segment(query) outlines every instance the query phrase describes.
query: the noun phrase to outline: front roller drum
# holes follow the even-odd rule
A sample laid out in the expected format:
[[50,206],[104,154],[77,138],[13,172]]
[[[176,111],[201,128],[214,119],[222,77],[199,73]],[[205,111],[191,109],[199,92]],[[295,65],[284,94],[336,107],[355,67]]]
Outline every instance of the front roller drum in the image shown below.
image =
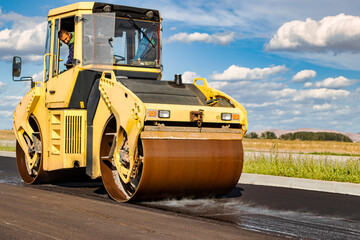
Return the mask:
[[101,160],[100,166],[103,182],[107,191],[111,197],[117,201],[123,202],[132,199],[140,200],[176,197],[194,197],[212,195],[224,195],[231,191],[235,186],[239,180],[243,164],[243,154],[242,141],[239,139],[228,139],[224,140],[216,139],[169,139],[143,138],[139,140],[136,158],[142,159],[136,176],[131,179],[129,183],[125,184],[120,177],[114,162],[116,158],[109,156],[114,139],[112,138],[115,125],[109,128],[110,123],[104,132],[100,150]]
[[144,155],[144,162],[142,176],[135,197],[137,199],[177,197],[184,197],[188,196],[192,197],[212,195],[222,195],[226,194],[232,190],[239,180],[243,164],[243,152],[241,140],[209,140],[187,139],[143,139]]

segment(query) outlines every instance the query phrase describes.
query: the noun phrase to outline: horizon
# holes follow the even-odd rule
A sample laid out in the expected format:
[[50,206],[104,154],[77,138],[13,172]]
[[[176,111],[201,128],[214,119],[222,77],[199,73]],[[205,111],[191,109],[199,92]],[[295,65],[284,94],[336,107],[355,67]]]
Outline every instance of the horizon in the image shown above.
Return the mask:
[[[337,1],[319,0],[270,1],[258,0],[252,2],[233,0],[188,1],[162,0],[155,2],[135,0],[123,0],[120,4],[137,7],[159,9],[163,20],[163,37],[162,62],[164,66],[163,80],[173,79],[174,74],[181,73],[185,82],[192,82],[193,77],[204,77],[208,79],[209,85],[222,91],[236,99],[247,111],[249,127],[249,132],[265,129],[282,129],[315,128],[356,134],[360,132],[360,79],[358,63],[360,59],[360,28],[360,6],[356,0]],[[12,129],[12,114],[16,106],[29,89],[29,83],[13,83],[11,75],[11,57],[17,55],[23,58],[23,73],[31,76],[36,80],[42,80],[43,55],[45,46],[46,15],[50,9],[70,4],[78,1],[64,0],[58,1],[52,0],[48,1],[42,0],[31,2],[21,0],[0,3],[0,70],[3,74],[0,80],[0,129]],[[119,1],[104,1],[115,4]]]

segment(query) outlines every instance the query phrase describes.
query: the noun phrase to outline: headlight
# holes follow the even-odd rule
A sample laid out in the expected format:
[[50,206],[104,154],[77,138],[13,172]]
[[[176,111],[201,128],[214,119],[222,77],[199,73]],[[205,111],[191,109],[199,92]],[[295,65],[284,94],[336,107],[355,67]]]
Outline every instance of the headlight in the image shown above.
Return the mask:
[[158,113],[159,118],[170,118],[170,111],[168,110],[159,110]]
[[221,119],[224,121],[228,121],[232,120],[232,114],[230,113],[221,113]]

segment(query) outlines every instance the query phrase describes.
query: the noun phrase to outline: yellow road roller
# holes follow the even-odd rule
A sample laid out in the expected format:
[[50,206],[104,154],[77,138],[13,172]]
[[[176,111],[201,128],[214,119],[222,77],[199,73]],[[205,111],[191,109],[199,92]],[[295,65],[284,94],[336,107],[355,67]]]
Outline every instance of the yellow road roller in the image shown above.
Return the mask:
[[[55,181],[58,173],[71,172],[75,169],[81,170],[93,179],[101,178],[108,194],[117,201],[121,201],[167,198],[195,197],[226,194],[234,188],[242,172],[243,160],[242,139],[247,130],[247,116],[244,107],[231,97],[209,86],[205,78],[195,78],[192,84],[184,84],[180,75],[175,75],[174,80],[162,81],[161,42],[162,26],[160,13],[156,10],[139,8],[94,2],[79,2],[49,11],[44,59],[44,73],[42,81],[34,82],[31,77],[21,76],[21,57],[13,57],[13,81],[31,81],[31,89],[17,106],[13,115],[13,129],[16,136],[16,156],[19,173],[24,182],[29,184]],[[60,32],[65,32],[70,37],[65,45],[60,39]]]

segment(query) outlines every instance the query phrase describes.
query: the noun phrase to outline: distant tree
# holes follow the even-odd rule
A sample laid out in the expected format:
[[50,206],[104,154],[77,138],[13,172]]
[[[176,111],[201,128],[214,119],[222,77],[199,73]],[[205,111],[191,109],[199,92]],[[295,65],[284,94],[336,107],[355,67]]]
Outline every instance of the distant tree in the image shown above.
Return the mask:
[[255,132],[251,132],[247,134],[246,133],[245,137],[253,139],[259,138],[258,134]]
[[289,133],[285,134],[280,135],[280,137],[279,138],[283,140],[295,140],[293,138],[293,134],[292,133]]
[[334,141],[349,142],[353,142],[350,138],[345,135],[339,133],[325,132],[296,132],[294,133],[290,133],[281,135],[279,139],[290,140],[294,140],[296,139],[304,141]]
[[276,135],[275,133],[270,131],[265,131],[267,132],[262,132],[261,134],[261,138],[270,139],[277,139]]

